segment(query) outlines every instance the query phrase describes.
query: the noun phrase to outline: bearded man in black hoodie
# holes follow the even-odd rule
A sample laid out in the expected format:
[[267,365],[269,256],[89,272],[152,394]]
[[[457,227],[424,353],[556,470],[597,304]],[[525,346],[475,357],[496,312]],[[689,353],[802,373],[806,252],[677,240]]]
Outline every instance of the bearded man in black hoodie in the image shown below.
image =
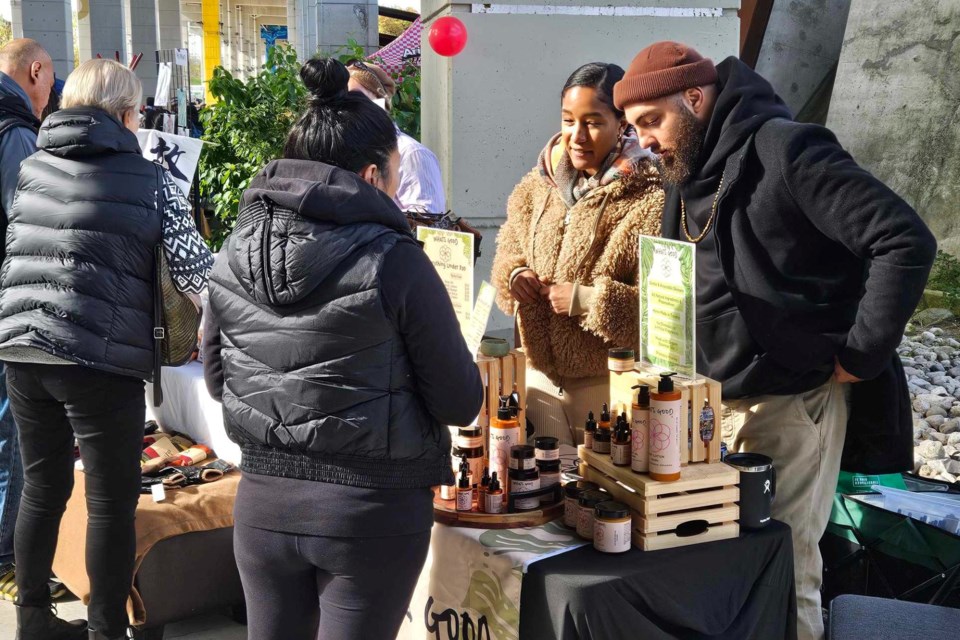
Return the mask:
[[793,528],[798,604],[799,638],[823,638],[820,592],[822,563],[817,544],[828,523],[839,468],[867,473],[896,472],[912,468],[912,419],[903,371],[895,352],[905,326],[920,297],[936,252],[936,242],[913,208],[853,160],[826,127],[797,123],[769,83],[735,57],[715,65],[684,44],[661,41],[641,51],[615,89],[615,102],[638,132],[642,145],[658,154],[666,194],[662,236],[696,243],[698,371],[723,383],[725,440],[732,449],[769,454],[778,470],[778,490],[772,514]]

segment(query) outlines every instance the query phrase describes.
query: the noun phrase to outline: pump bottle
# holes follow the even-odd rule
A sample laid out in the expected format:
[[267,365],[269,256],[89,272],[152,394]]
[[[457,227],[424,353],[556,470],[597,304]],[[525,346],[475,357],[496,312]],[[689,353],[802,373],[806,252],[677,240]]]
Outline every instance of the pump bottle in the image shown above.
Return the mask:
[[489,433],[489,465],[491,472],[496,472],[499,478],[506,478],[509,471],[510,452],[512,447],[519,444],[520,426],[509,404],[509,396],[501,396],[496,420],[492,422]]
[[651,394],[649,417],[649,474],[654,480],[667,482],[679,480],[681,476],[681,446],[687,443],[681,443],[680,417],[682,392],[675,390],[672,377],[676,373],[662,373],[657,392]]
[[638,473],[646,473],[649,469],[649,453],[648,449],[649,433],[650,389],[649,385],[637,385],[631,388],[638,390],[636,402],[632,405],[631,440],[631,469]]

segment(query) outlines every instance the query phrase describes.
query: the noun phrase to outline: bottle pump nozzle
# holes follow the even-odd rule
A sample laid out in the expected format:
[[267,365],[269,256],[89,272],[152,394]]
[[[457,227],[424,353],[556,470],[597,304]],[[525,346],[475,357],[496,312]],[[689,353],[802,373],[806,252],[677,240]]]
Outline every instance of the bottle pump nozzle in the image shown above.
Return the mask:
[[649,385],[636,385],[631,388],[638,390],[638,397],[637,404],[640,406],[648,406],[650,403],[650,389]]
[[658,386],[658,393],[673,392],[674,390],[674,383],[672,376],[678,375],[674,372],[667,372],[660,374],[660,380]]

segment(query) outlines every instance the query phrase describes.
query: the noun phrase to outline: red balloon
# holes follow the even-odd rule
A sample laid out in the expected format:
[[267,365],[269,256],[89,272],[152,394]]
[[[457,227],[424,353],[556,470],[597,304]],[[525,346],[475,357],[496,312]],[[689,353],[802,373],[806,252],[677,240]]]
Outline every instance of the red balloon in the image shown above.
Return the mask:
[[451,16],[446,16],[435,20],[430,29],[428,38],[431,46],[437,54],[448,57],[455,56],[462,52],[466,45],[468,37],[466,27],[458,18]]

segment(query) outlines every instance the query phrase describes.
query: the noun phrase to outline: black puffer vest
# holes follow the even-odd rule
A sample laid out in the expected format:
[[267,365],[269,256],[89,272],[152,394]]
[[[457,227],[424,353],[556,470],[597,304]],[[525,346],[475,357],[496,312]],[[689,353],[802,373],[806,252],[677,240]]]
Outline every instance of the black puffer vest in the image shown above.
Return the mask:
[[113,373],[150,379],[152,366],[153,288],[154,248],[161,240],[162,229],[159,205],[162,174],[160,168],[141,156],[136,137],[113,117],[98,109],[64,109],[50,116],[41,127],[37,153],[23,162],[6,239],[6,256],[0,276],[0,359],[4,348],[33,348],[78,364]]
[[453,480],[449,464],[450,433],[429,414],[417,392],[401,334],[384,310],[379,289],[383,257],[398,243],[414,241],[404,216],[386,195],[364,182],[357,175],[316,162],[281,160],[270,163],[245,192],[234,231],[220,252],[210,279],[210,306],[221,327],[224,413],[228,435],[242,446],[244,472],[375,488],[422,488]]

